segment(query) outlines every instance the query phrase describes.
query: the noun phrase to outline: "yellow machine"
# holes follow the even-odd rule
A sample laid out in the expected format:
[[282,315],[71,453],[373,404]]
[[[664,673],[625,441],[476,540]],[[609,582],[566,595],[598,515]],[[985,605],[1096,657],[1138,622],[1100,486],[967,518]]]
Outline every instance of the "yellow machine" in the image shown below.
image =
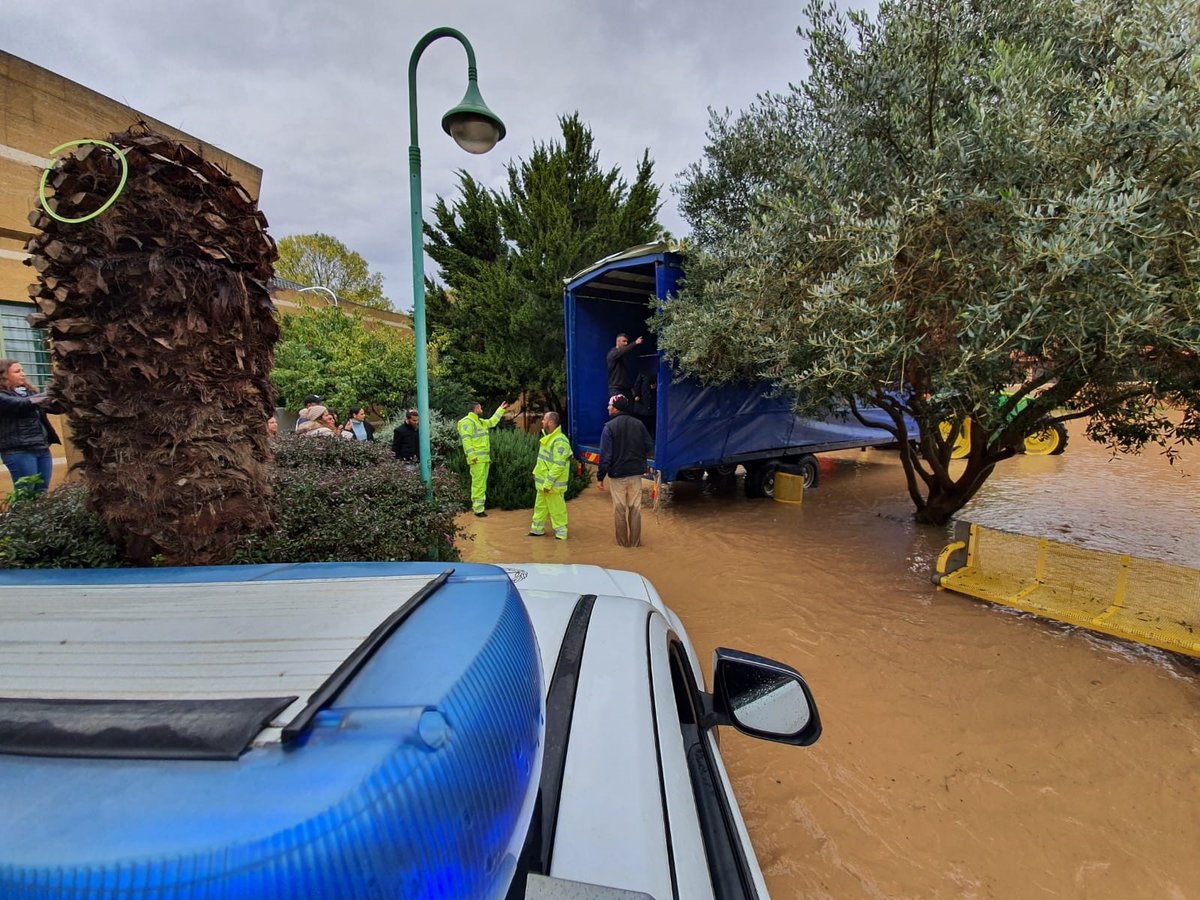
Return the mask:
[[[1066,428],[1060,422],[1046,421],[1035,431],[1026,436],[1021,446],[1021,452],[1027,455],[1060,455],[1065,451],[1068,440]],[[955,438],[951,453],[951,459],[963,459],[969,454],[970,444],[971,420],[966,418]],[[942,422],[938,428],[943,439],[949,435],[952,427],[951,422]]]

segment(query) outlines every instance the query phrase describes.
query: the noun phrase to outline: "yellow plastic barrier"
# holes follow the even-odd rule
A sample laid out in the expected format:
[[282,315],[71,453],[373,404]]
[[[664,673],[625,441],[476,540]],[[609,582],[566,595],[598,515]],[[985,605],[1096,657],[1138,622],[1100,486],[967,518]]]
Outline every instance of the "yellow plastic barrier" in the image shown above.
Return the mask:
[[961,523],[957,541],[947,546],[939,557],[933,579],[939,587],[1070,624],[1192,656],[1200,656],[1200,570],[1126,555],[1090,550],[1045,539],[1009,533],[969,523]]
[[803,474],[792,474],[778,471],[775,476],[773,498],[776,502],[798,504],[803,503],[805,487],[805,480]]

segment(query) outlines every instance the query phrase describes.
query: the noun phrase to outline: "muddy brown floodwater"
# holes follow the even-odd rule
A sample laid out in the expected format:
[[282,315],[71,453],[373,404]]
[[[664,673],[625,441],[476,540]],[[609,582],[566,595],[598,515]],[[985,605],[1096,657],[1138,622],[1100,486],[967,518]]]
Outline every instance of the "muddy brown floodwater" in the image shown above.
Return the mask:
[[[721,745],[759,860],[775,897],[991,897],[1200,898],[1200,666],[1190,659],[1056,624],[932,588],[928,575],[948,533],[914,526],[896,454],[875,450],[823,456],[821,484],[798,506],[744,499],[737,489],[683,484],[644,517],[643,548],[615,547],[609,496],[591,489],[569,504],[570,540],[528,539],[528,511],[463,518],[475,538],[462,547],[467,561],[591,563],[643,573],[681,616],[703,662],[722,644],[790,662],[806,676],[817,698],[825,733],[814,747],[801,749],[754,741],[726,729]],[[1115,459],[1074,430],[1065,456],[1014,459],[1003,466],[963,515],[987,525],[1200,566],[1200,456],[1193,451],[1173,468],[1158,455]]]

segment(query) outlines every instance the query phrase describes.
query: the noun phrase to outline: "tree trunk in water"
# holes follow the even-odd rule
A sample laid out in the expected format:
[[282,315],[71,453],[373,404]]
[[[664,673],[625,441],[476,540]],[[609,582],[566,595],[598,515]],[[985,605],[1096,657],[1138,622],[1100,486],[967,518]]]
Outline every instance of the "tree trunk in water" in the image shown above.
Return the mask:
[[[987,435],[980,435],[977,441],[974,435],[970,453],[966,459],[964,468],[957,478],[951,479],[948,474],[950,448],[946,449],[947,458],[941,461],[942,478],[935,474],[920,481],[913,474],[909,474],[909,489],[917,508],[914,514],[914,520],[922,524],[945,526],[955,514],[970,501],[986,481],[999,461],[1012,455],[1012,451],[991,452],[987,450]],[[915,454],[908,461],[915,468],[919,464],[915,458],[916,450],[910,445],[901,447],[901,454]],[[919,492],[923,482],[926,492],[923,498]]]
[[[111,209],[81,224],[63,224],[36,208],[29,221],[43,232],[28,244],[40,280],[29,289],[41,312],[30,317],[31,325],[49,328],[56,371],[49,393],[68,413],[92,507],[102,517],[126,560],[138,564],[196,565],[225,562],[242,535],[270,525],[268,468],[271,458],[264,422],[275,406],[269,376],[279,332],[268,290],[276,250],[254,201],[228,174],[183,145],[140,128],[110,137],[129,163],[128,182]],[[60,217],[78,218],[98,209],[117,187],[120,163],[110,151],[89,145],[59,161],[49,182],[54,189],[53,207]]]
[[936,497],[932,491],[925,505],[914,513],[914,518],[917,523],[938,526],[946,526],[956,512],[968,502],[958,496],[956,491],[938,493]]

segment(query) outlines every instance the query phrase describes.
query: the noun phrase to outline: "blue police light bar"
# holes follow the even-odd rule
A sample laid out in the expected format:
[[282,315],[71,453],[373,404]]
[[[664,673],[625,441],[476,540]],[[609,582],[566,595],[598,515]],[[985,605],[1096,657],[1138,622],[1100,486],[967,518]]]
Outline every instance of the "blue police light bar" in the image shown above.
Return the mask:
[[[518,594],[501,569],[458,564],[446,583],[425,597],[311,716],[295,739],[258,741],[232,759],[104,758],[96,756],[0,754],[0,897],[45,900],[118,897],[142,900],[186,898],[503,897],[513,873],[533,810],[543,753],[544,693],[539,654],[531,622]],[[444,566],[384,563],[0,574],[0,595],[50,584],[60,596],[102,585],[189,585],[199,598],[210,585],[237,579],[250,583],[276,582],[293,597],[319,584],[317,602],[355,579],[437,574]]]

